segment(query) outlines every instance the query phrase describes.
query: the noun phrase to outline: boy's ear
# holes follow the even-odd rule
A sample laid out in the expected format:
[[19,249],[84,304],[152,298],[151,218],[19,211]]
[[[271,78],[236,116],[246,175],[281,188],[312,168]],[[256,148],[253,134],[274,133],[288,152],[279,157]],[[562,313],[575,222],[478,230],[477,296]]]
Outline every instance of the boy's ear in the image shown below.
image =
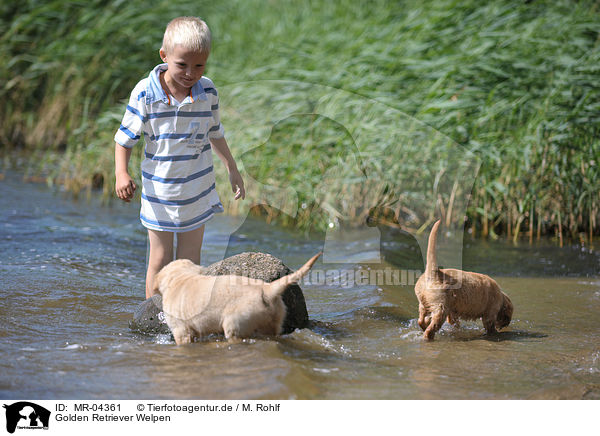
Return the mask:
[[165,50],[162,47],[159,51],[160,58],[164,61],[162,62],[167,62],[167,58]]

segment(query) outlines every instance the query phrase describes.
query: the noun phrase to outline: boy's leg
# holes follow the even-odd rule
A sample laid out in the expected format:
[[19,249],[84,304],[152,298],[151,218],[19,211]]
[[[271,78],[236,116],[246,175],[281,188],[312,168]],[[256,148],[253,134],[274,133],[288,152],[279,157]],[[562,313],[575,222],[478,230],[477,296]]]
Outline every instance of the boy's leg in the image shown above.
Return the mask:
[[159,271],[166,265],[173,260],[173,232],[157,231],[148,229],[148,234],[150,247],[147,272],[146,277],[146,298],[150,298],[153,294],[153,290],[154,278]]
[[188,259],[198,265],[200,264],[201,249],[203,240],[204,230],[204,226],[188,232],[178,233],[177,238],[177,251],[176,255],[177,259]]

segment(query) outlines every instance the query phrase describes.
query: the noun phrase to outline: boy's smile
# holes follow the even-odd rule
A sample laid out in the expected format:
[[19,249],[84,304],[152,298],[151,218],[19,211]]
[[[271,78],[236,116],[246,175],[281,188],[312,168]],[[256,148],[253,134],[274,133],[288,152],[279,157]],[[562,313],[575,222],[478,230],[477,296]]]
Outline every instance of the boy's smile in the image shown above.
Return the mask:
[[180,45],[177,45],[168,53],[161,49],[160,52],[161,59],[168,64],[168,69],[161,77],[161,83],[164,79],[164,84],[168,90],[177,100],[181,101],[189,95],[191,87],[202,77],[209,54],[208,52],[200,52],[188,49]]

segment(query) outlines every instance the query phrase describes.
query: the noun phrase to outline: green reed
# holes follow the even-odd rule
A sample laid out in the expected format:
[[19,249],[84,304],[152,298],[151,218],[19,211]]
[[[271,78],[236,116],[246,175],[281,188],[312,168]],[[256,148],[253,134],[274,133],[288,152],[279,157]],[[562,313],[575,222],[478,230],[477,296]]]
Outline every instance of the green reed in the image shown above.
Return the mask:
[[[31,0],[0,5],[1,42],[0,93],[2,97],[0,139],[5,156],[15,148],[28,150],[30,174],[41,174],[53,183],[64,183],[74,192],[89,192],[100,185],[108,198],[113,190],[113,135],[118,126],[130,90],[159,60],[157,53],[166,21],[178,15],[198,15],[207,20],[213,32],[213,48],[207,73],[225,93],[223,120],[230,135],[230,146],[249,176],[263,184],[292,187],[298,197],[298,214],[293,217],[267,206],[267,217],[306,229],[322,229],[335,219],[364,220],[374,204],[393,210],[404,226],[420,225],[442,215],[448,223],[461,224],[457,211],[466,208],[470,228],[483,237],[536,238],[544,234],[590,240],[598,233],[600,213],[600,148],[598,132],[600,113],[600,18],[598,1],[403,1],[232,1],[221,2],[172,0],[152,2],[105,0],[81,2]],[[310,87],[291,86],[274,96],[266,91],[258,108],[236,85],[255,80],[275,80],[325,86],[379,102],[382,106],[372,106],[373,119],[365,118],[347,97],[321,102],[312,98]],[[449,178],[460,146],[476,155],[481,164],[472,188]],[[290,115],[276,121],[269,135],[248,121],[280,109]],[[401,114],[403,135],[382,128],[383,104]],[[335,172],[339,197],[318,196],[326,170]],[[340,119],[326,119],[314,110],[326,104]],[[139,179],[140,146],[130,167]],[[227,202],[230,212],[246,213],[242,206]],[[217,164],[220,186],[227,186],[223,170]],[[356,144],[355,135],[372,140]]]

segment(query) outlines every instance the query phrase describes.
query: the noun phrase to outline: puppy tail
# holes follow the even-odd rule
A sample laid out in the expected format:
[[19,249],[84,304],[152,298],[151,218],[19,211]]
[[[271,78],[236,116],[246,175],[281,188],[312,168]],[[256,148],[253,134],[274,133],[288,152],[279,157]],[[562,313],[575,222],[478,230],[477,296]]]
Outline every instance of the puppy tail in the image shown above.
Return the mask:
[[438,220],[433,226],[430,234],[428,242],[427,257],[427,263],[425,272],[428,278],[435,274],[438,270],[437,258],[436,254],[437,238],[438,229],[442,220]]
[[310,259],[301,267],[295,272],[265,285],[266,289],[268,295],[272,297],[279,295],[291,284],[297,282],[305,275],[306,275],[316,261],[322,254],[321,251],[314,256]]

